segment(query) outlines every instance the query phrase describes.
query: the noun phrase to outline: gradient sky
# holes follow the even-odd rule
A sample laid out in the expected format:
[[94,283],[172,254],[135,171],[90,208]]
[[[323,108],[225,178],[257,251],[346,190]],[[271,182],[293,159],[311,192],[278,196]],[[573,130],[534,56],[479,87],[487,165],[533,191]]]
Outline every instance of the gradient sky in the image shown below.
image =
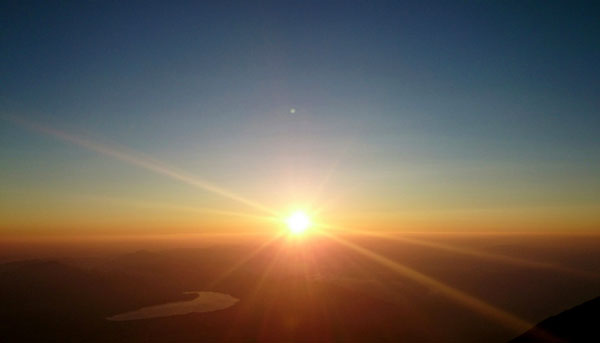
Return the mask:
[[[140,232],[210,232],[277,228],[277,224],[252,217],[264,214],[260,206],[282,212],[296,208],[319,209],[319,220],[338,226],[359,229],[495,231],[600,231],[600,6],[590,2],[443,2],[272,2],[245,3],[221,2],[217,5],[103,2],[3,2],[0,11],[0,234]],[[190,184],[191,179],[227,190],[228,197]]]

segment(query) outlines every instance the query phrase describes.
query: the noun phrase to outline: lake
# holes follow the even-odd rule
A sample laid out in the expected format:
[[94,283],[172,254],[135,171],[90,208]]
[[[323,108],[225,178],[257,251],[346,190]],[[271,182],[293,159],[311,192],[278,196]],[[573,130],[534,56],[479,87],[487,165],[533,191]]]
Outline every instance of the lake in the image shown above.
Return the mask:
[[105,319],[115,321],[121,321],[136,320],[163,317],[193,313],[211,312],[224,309],[232,306],[240,300],[227,294],[212,292],[187,292],[184,294],[197,294],[197,297],[191,300],[183,301],[173,302],[141,308],[137,310],[118,314]]

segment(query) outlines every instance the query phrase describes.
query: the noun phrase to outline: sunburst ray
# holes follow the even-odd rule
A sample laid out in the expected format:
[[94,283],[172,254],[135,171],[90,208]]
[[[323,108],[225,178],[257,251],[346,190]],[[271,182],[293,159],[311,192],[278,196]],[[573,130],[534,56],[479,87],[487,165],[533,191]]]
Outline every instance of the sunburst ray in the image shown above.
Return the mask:
[[271,215],[280,216],[278,212],[258,202],[246,198],[238,194],[210,182],[169,166],[161,162],[125,148],[113,146],[105,143],[101,143],[70,133],[13,116],[2,116],[14,123],[33,131],[45,134],[87,149],[119,160],[174,179],[199,189],[230,199]]
[[410,244],[422,246],[445,251],[497,262],[525,268],[544,269],[575,275],[581,277],[592,279],[599,279],[600,275],[596,273],[563,266],[547,262],[527,259],[483,251],[475,249],[462,247],[419,239],[411,238],[398,234],[374,232],[362,231],[353,231],[360,234],[387,239],[405,242]]
[[397,273],[423,285],[431,288],[439,292],[456,303],[488,317],[494,320],[504,326],[512,329],[516,332],[521,332],[532,327],[532,324],[504,310],[498,308],[482,300],[450,286],[442,282],[397,262],[338,236],[325,231],[319,230],[318,232],[338,243],[371,260]]

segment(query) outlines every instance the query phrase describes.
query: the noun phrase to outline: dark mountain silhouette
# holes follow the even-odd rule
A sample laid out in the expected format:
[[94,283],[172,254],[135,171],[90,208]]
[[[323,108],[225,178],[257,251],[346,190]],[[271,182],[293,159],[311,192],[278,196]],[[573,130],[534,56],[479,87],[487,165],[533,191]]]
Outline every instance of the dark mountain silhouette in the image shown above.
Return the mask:
[[[513,343],[553,342],[600,342],[600,296],[596,298],[544,320],[528,331],[509,342]],[[546,335],[539,333],[544,332]]]

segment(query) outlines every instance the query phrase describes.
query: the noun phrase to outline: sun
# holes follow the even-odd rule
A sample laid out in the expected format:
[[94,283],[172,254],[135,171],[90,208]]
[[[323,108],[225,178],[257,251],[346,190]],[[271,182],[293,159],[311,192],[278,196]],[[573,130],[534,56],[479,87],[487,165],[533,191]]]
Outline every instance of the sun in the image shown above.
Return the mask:
[[286,218],[286,223],[289,230],[291,234],[296,235],[300,235],[304,234],[306,230],[310,227],[311,223],[309,216],[304,212],[300,210],[293,212],[290,216]]

